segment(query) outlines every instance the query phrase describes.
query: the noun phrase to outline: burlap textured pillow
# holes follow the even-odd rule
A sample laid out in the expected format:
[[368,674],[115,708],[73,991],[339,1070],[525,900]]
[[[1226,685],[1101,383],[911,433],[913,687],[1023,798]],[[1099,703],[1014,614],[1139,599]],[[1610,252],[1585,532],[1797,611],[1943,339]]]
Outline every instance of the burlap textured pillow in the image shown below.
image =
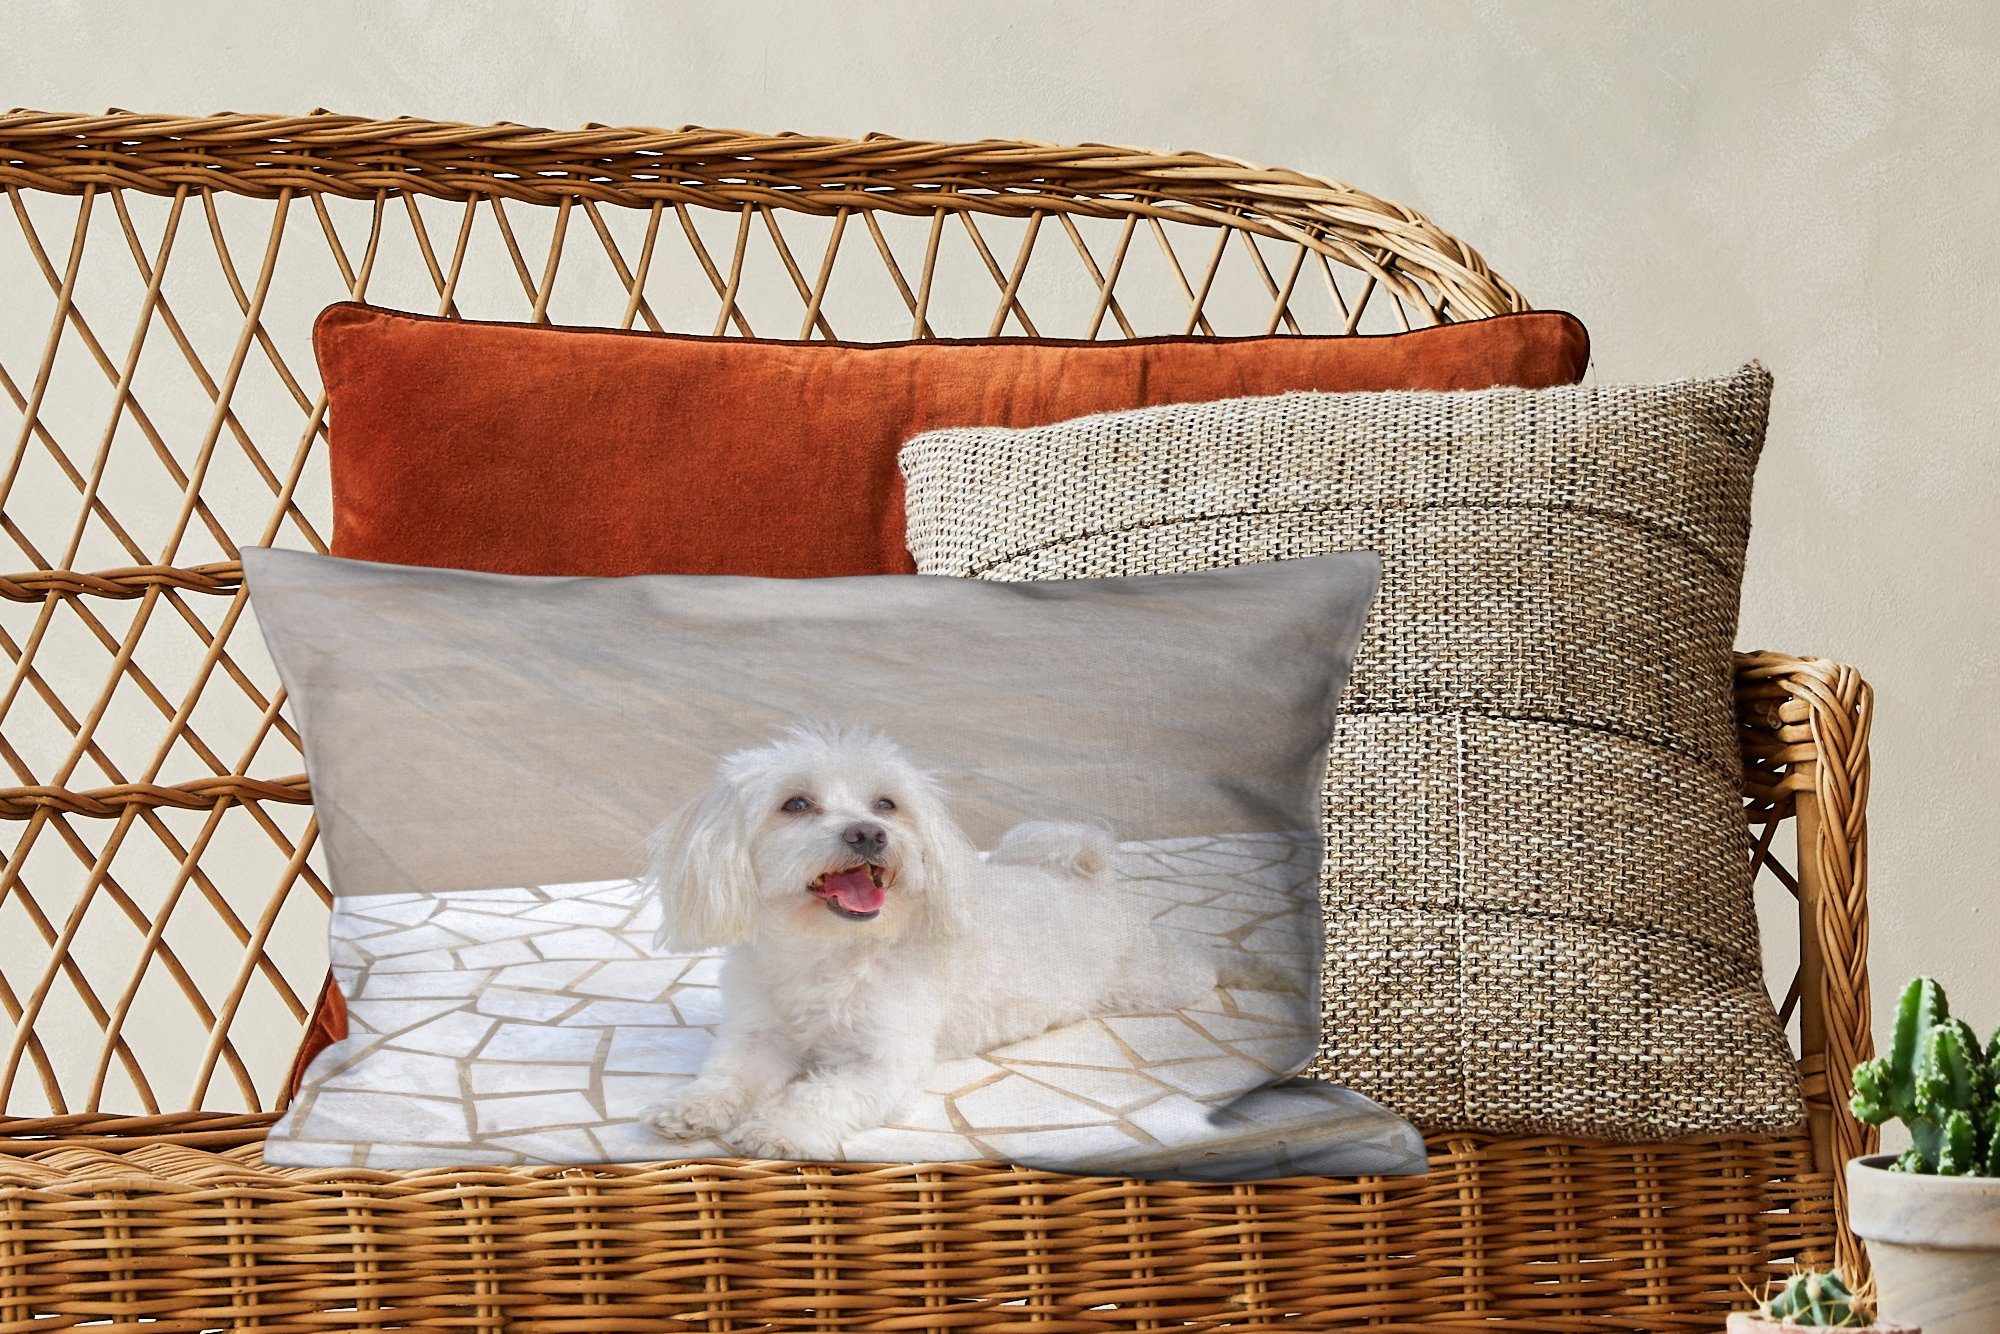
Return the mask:
[[1382,553],[1385,578],[1337,729],[1328,779],[1323,1046],[1312,1071],[1357,1087],[1425,1125],[1627,1138],[1787,1130],[1803,1116],[1792,1059],[1762,981],[1730,690],[1731,660],[1753,475],[1766,421],[1771,377],[1756,364],[1724,377],[1654,385],[1451,393],[1297,394],[1101,415],[1041,428],[947,430],[918,437],[904,449],[911,547],[922,572],[1010,580],[1185,570],[1363,547]]

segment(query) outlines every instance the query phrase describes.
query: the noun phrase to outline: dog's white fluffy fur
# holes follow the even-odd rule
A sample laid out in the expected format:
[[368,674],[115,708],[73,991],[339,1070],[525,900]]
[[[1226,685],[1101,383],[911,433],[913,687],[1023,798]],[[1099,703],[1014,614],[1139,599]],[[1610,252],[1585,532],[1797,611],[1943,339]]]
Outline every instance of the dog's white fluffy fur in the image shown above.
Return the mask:
[[[1018,825],[983,859],[952,818],[939,784],[878,732],[809,724],[721,761],[713,786],[657,832],[646,883],[664,905],[658,944],[682,953],[724,947],[718,1036],[698,1076],[651,1119],[671,1139],[719,1138],[747,1156],[811,1160],[837,1157],[845,1138],[892,1120],[937,1062],[983,1052],[1095,1014],[1159,1012],[1197,1004],[1220,984],[1285,989],[1254,962],[1155,926],[1112,881],[1113,837],[1099,825],[1037,821]],[[829,874],[856,889],[835,895],[820,883]],[[861,865],[879,893],[852,876]],[[850,909],[880,903],[872,916]]]

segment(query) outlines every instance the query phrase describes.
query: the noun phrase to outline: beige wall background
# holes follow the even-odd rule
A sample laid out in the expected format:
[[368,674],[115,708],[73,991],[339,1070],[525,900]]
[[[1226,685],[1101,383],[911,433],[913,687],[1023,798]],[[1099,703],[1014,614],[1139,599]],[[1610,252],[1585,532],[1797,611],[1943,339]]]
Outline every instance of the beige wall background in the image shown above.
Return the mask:
[[593,121],[954,138],[991,135],[1199,148],[1335,176],[1421,209],[1474,244],[1536,303],[1576,311],[1594,332],[1597,380],[1670,378],[1763,358],[1779,379],[1769,448],[1761,477],[1741,642],[1843,658],[1862,666],[1880,690],[1873,829],[1877,1006],[1912,971],[1935,973],[1983,1029],[2000,1020],[1994,892],[2000,876],[2000,652],[1996,652],[2000,301],[1992,240],[2000,199],[2000,11],[1980,3],[1330,3],[932,2],[528,3],[94,3],[12,0],[0,14],[0,102],[57,110],[338,111],[567,126]]

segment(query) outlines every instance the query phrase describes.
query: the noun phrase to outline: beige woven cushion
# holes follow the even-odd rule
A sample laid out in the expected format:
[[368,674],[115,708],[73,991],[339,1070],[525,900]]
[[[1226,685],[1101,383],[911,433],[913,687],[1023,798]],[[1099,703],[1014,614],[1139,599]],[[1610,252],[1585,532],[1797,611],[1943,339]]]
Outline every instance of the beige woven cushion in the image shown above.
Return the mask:
[[1345,697],[1328,779],[1323,1049],[1311,1073],[1352,1085],[1427,1126],[1629,1139],[1790,1129],[1803,1115],[1793,1061],[1763,984],[1729,683],[1753,473],[1765,425],[1771,377],[1755,364],[1726,377],[1653,385],[1455,393],[1299,394],[1108,414],[1036,429],[955,429],[919,436],[904,449],[911,547],[922,572],[1010,580],[1176,571],[1369,547],[1384,557],[1384,584]]

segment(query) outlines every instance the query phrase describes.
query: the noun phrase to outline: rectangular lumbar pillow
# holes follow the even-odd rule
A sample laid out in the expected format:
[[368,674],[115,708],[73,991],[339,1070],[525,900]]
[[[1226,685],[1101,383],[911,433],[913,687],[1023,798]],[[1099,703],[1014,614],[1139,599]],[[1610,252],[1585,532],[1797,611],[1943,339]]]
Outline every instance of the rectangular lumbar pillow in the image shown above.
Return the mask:
[[1763,984],[1731,693],[1732,650],[1754,472],[1764,433],[1771,378],[1754,364],[1728,376],[1657,385],[1452,393],[1298,394],[1110,414],[1031,430],[944,430],[905,448],[912,550],[924,572],[1020,581],[1186,571],[1366,546],[1382,554],[1383,583],[1337,729],[1326,786],[1324,1039],[1313,1073],[1349,1084],[1428,1126],[1626,1138],[1789,1130],[1803,1115],[1794,1066]]
[[1453,389],[1573,383],[1585,372],[1589,342],[1580,322],[1561,312],[1527,312],[1391,335],[1160,338],[1106,342],[1011,338],[878,344],[774,341],[447,320],[341,303],[321,314],[313,339],[328,398],[335,555],[386,562],[534,574],[715,574],[808,577],[910,572],[896,451],[912,434],[942,426],[1042,424],[1093,412],[1290,390]]
[[722,1155],[863,1161],[998,1158],[1065,1170],[1199,1177],[1422,1170],[1422,1141],[1407,1123],[1345,1089],[1292,1079],[1316,1049],[1318,792],[1336,705],[1378,576],[1373,554],[1343,554],[1192,575],[1008,585],[902,576],[806,581],[716,577],[534,578],[379,565],[254,549],[244,554],[252,600],[300,726],[335,897],[333,960],[349,1003],[350,1035],[320,1054],[264,1152],[278,1164],[396,1167],[481,1162],[580,1162]]

